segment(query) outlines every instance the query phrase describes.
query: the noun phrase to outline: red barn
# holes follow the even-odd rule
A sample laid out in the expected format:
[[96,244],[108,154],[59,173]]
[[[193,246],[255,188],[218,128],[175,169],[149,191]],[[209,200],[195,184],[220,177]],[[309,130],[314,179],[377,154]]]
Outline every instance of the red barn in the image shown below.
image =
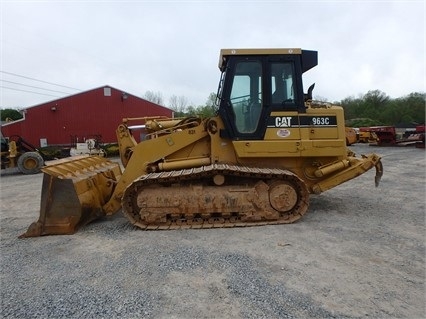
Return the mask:
[[110,86],[105,86],[27,108],[23,110],[24,119],[3,124],[1,129],[4,137],[19,135],[34,146],[61,145],[69,144],[78,137],[79,141],[96,135],[101,136],[102,143],[111,143],[116,142],[115,130],[123,118],[157,116],[173,117],[173,111],[169,109]]

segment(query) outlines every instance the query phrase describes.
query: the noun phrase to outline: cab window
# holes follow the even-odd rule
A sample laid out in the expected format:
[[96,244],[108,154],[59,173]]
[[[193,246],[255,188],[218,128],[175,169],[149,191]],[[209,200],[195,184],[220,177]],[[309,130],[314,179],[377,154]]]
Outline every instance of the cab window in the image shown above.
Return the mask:
[[239,133],[251,133],[255,132],[258,126],[262,105],[262,66],[260,61],[240,61],[236,65],[235,75],[233,79],[232,84],[230,99],[234,115],[235,127]]
[[276,62],[271,64],[271,91],[272,97],[271,102],[275,105],[280,105],[284,106],[289,105],[294,105],[296,102],[295,88],[294,71],[294,64],[291,62]]

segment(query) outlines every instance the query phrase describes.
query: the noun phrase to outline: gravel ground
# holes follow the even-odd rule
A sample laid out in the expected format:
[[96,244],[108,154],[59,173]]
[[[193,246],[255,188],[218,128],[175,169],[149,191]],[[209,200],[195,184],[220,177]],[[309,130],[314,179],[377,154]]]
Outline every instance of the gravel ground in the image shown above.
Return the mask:
[[42,174],[27,176],[6,172],[1,176],[1,318],[358,318],[362,317],[385,318],[425,318],[425,151],[411,147],[397,147],[379,148],[361,144],[351,147],[357,154],[373,152],[382,153],[385,173],[379,188],[374,187],[374,169],[354,180],[318,196],[312,196],[309,211],[302,220],[294,224],[245,228],[161,231],[142,231],[132,227],[121,214],[89,224],[73,236],[52,236],[24,239],[17,238],[38,216]]

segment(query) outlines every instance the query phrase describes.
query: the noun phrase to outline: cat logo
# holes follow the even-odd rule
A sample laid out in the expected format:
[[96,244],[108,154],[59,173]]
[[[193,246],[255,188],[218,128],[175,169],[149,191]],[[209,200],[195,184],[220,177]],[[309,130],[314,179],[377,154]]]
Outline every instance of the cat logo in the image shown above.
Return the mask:
[[276,117],[275,120],[275,127],[291,127],[291,121],[292,117]]

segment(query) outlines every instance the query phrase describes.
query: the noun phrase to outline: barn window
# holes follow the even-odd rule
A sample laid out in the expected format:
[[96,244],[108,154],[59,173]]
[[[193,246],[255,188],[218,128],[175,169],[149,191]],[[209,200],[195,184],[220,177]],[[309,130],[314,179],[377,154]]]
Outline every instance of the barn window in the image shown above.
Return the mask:
[[111,88],[109,87],[105,87],[104,90],[104,96],[111,96]]

